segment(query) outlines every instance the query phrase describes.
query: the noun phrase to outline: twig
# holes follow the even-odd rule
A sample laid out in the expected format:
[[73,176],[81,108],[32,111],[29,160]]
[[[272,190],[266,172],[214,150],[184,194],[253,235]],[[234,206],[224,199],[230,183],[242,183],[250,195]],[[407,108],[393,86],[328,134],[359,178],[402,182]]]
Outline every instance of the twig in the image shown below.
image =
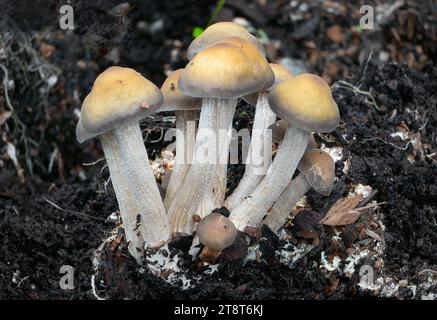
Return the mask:
[[437,271],[435,270],[429,269],[425,269],[421,271],[420,270],[419,274],[427,273],[431,273],[435,275],[437,275]]
[[369,55],[364,68],[363,73],[361,77],[361,79],[365,78],[366,74],[367,74],[368,66],[372,58],[373,54],[373,47],[372,47],[369,53]]
[[360,141],[371,141],[378,140],[386,144],[390,145],[395,148],[402,151],[406,151],[407,150],[409,145],[413,143],[411,141],[407,142],[407,144],[403,148],[396,145],[381,138],[377,137],[369,139],[363,139]]
[[[342,88],[348,90],[349,90],[356,94],[360,94],[365,96],[366,98],[365,103],[373,106],[376,110],[381,111],[381,110],[372,94],[371,93],[371,89],[368,91],[361,90],[361,89],[350,83],[342,80],[339,81],[332,86],[335,87]],[[367,99],[368,97],[370,101]]]
[[104,161],[105,160],[104,156],[103,158],[101,158],[93,162],[89,163],[82,163],[83,166],[93,166],[99,163],[100,162]]
[[57,209],[63,212],[70,213],[75,215],[93,219],[101,221],[105,221],[106,220],[98,217],[96,217],[92,216],[82,212],[79,212],[61,208],[60,206],[44,197],[45,196],[41,196],[41,198]]
[[423,125],[417,129],[419,130],[417,131],[420,131],[424,129],[428,123],[429,119],[429,116],[425,121]]

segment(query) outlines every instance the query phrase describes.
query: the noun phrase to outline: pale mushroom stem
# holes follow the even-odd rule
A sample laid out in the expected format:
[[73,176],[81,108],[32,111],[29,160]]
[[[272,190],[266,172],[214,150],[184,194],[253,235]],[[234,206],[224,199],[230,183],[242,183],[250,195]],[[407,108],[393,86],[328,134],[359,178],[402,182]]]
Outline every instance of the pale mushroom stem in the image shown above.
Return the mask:
[[292,180],[275,203],[263,222],[266,225],[276,234],[287,221],[289,213],[290,213],[294,206],[311,188],[304,174],[300,173],[297,177]]
[[184,179],[191,165],[194,150],[195,140],[195,131],[197,116],[197,112],[194,110],[189,110],[185,111],[175,111],[176,121],[176,125],[177,135],[181,134],[182,139],[180,140],[176,139],[176,158],[164,200],[164,207],[168,210],[176,194],[181,188]]
[[216,204],[212,190],[211,191],[206,193],[197,209],[195,214],[196,214],[202,218],[203,218],[209,214],[216,208],[217,208]]
[[263,218],[267,211],[279,197],[291,180],[299,162],[304,153],[308,143],[309,132],[290,126],[288,126],[283,141],[277,151],[276,156],[266,175],[260,183],[248,197],[247,197],[231,212],[230,219],[240,231],[244,231],[247,226],[259,227]]
[[[204,98],[202,102],[202,107],[196,136],[195,153],[195,157],[182,185],[170,206],[168,213],[172,233],[191,234],[193,230],[193,224],[192,217],[196,212],[200,204],[206,193],[212,191],[213,179],[217,165],[217,152],[216,148],[219,131],[221,125],[222,112],[229,112],[234,109],[237,103],[237,99]],[[232,117],[228,117],[225,121],[232,121]],[[229,128],[229,123],[226,123],[225,128]]]
[[114,129],[99,136],[101,141],[109,169],[112,182],[116,195],[127,242],[129,243],[129,252],[140,262],[142,258],[144,247],[159,247],[169,240],[170,236],[168,221],[155,178],[151,169],[138,122]]
[[231,211],[252,192],[261,181],[265,175],[263,172],[263,167],[269,165],[271,160],[271,153],[265,152],[269,147],[271,150],[271,142],[266,137],[268,127],[274,123],[276,119],[276,115],[271,109],[268,103],[268,93],[259,93],[255,113],[251,141],[245,167],[245,172],[237,187],[230,196],[226,199],[225,204],[226,208]]
[[220,133],[219,138],[217,142],[218,154],[218,163],[214,177],[213,186],[213,204],[214,208],[222,207],[225,198],[227,183],[227,172],[229,156],[229,148],[232,137],[232,121],[235,113],[236,103],[232,108],[219,110],[220,114],[218,117],[219,121],[219,127]]

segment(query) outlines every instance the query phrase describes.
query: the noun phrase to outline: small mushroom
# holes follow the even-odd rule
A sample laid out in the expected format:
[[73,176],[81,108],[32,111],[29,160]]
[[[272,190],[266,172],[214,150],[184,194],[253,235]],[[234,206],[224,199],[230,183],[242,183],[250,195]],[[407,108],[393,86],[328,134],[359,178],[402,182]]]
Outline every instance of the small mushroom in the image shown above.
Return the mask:
[[320,77],[309,74],[301,74],[276,86],[269,94],[269,103],[272,109],[278,116],[287,121],[288,125],[284,138],[277,151],[276,156],[267,173],[261,182],[248,197],[244,200],[231,212],[230,219],[241,232],[248,226],[256,227],[260,225],[264,216],[267,211],[279,197],[291,180],[299,162],[307,148],[310,132],[329,132],[334,130],[338,124],[340,118],[338,108],[333,98],[329,85]]
[[292,180],[275,203],[270,211],[264,220],[264,222],[273,232],[277,233],[282,226],[287,222],[288,215],[295,204],[312,188],[317,192],[323,195],[330,195],[335,177],[335,164],[331,156],[326,152],[319,150],[310,150],[305,153],[298,166],[300,173],[297,177]]
[[238,234],[238,232],[233,223],[226,217],[219,213],[211,213],[199,221],[197,225],[196,232],[200,242],[207,248],[209,254],[217,255],[224,249],[232,245],[234,242]]
[[169,75],[162,85],[161,90],[164,100],[159,112],[168,111],[174,111],[176,119],[176,155],[175,162],[165,195],[164,203],[164,207],[168,210],[176,194],[181,187],[184,180],[185,176],[189,169],[193,157],[195,142],[195,132],[197,117],[197,110],[200,110],[202,102],[200,98],[195,98],[183,95],[180,90],[178,82],[183,69],[178,69]]
[[223,153],[227,156],[229,146],[228,139],[219,139],[222,130],[228,132],[231,126],[237,102],[237,98],[248,93],[270,86],[273,81],[273,71],[270,78],[261,77],[258,73],[260,68],[258,62],[252,60],[243,47],[254,46],[248,42],[239,46],[226,42],[221,42],[210,46],[197,54],[185,68],[179,79],[179,86],[184,95],[202,98],[202,105],[196,138],[195,153],[194,160],[185,178],[184,186],[175,197],[168,211],[172,233],[192,234],[193,224],[191,216],[195,213],[206,193],[212,190],[218,163]]
[[271,153],[266,151],[271,149],[271,142],[267,131],[268,127],[272,125],[276,119],[276,115],[271,109],[268,103],[268,92],[273,89],[276,85],[292,78],[293,76],[287,69],[281,65],[271,63],[270,66],[275,76],[275,80],[273,85],[265,91],[253,93],[242,98],[249,103],[256,106],[251,138],[251,142],[245,166],[245,172],[237,187],[230,196],[226,199],[225,204],[228,210],[232,211],[239,203],[251,193],[260,182],[265,175],[266,167],[270,164],[271,158]]
[[161,93],[157,87],[134,70],[129,68],[115,67],[110,67],[96,78],[92,90],[85,98],[76,131],[77,140],[81,143],[88,139],[98,136],[101,142],[110,173],[112,182],[116,195],[125,232],[126,239],[129,244],[129,251],[138,261],[142,261],[142,254],[144,247],[159,247],[168,241],[170,234],[164,207],[161,198],[159,190],[149,163],[139,124],[140,120],[160,107],[163,98]]

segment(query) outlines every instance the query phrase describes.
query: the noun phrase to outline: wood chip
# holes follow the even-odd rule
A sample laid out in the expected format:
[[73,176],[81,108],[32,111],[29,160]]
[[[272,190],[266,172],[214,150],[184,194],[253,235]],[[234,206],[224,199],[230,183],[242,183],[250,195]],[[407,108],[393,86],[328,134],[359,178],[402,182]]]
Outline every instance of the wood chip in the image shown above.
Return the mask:
[[354,210],[357,206],[364,198],[362,194],[358,194],[353,196],[339,199],[334,204],[329,210],[325,217],[318,222],[325,225],[336,226],[341,226],[355,223],[355,222],[361,215],[365,211],[359,210]]
[[375,232],[371,230],[367,229],[365,231],[366,234],[375,240],[380,241],[378,242],[382,242],[382,239],[380,235],[379,235]]

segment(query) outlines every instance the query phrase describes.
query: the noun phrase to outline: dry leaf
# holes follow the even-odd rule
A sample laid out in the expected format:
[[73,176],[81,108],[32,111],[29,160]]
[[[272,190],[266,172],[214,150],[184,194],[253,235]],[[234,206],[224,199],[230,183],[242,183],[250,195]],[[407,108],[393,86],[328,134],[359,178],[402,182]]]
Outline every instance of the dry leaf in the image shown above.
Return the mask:
[[349,224],[353,224],[361,215],[364,212],[361,210],[354,210],[359,203],[364,199],[363,195],[359,194],[353,196],[339,199],[329,210],[325,217],[318,222],[325,225],[336,226],[341,226]]
[[0,114],[0,126],[2,125],[11,117],[12,113],[11,111],[5,111]]
[[365,231],[366,234],[375,240],[380,241],[378,242],[382,242],[382,239],[380,235],[379,235],[375,232],[371,230],[367,229]]

